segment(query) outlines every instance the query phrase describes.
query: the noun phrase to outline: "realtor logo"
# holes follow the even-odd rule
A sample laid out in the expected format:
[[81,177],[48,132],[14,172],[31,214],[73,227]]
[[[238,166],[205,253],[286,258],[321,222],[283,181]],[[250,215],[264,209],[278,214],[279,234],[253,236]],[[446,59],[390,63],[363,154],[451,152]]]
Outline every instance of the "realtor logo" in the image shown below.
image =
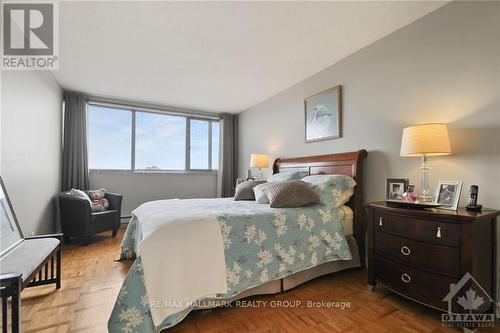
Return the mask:
[[27,70],[31,69],[38,70],[43,69],[52,70],[58,68],[58,19],[58,10],[57,3],[45,1],[43,2],[24,2],[3,1],[1,5],[2,29],[1,35],[2,39],[1,44],[2,50],[1,69]]
[[458,283],[454,284],[450,284],[450,292],[444,297],[443,301],[448,303],[448,313],[442,315],[442,325],[448,327],[463,327],[473,329],[480,327],[495,327],[494,301],[486,291],[482,287],[477,280],[472,277],[470,273],[466,273]]

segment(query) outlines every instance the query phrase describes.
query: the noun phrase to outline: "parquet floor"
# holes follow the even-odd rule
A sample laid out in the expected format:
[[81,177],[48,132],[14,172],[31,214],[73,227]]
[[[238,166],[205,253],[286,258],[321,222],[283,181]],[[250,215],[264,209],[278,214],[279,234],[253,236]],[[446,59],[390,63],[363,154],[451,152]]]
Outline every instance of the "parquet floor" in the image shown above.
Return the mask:
[[[252,297],[246,305],[257,305],[256,301],[266,301],[266,307],[242,307],[222,308],[206,311],[192,313],[181,323],[169,331],[174,332],[364,332],[433,332],[462,332],[458,329],[441,328],[439,313],[399,297],[381,287],[377,287],[374,293],[367,291],[364,270],[351,270],[337,273],[311,281],[290,291],[277,295]],[[22,332],[107,332],[106,324],[122,282],[132,262],[113,262],[117,255],[120,241],[124,230],[120,230],[117,238],[113,239],[106,233],[96,237],[94,242],[86,247],[72,244],[63,246],[63,273],[62,288],[56,292],[53,286],[46,286],[26,289],[22,296]],[[344,309],[321,307],[308,307],[307,301],[323,301],[349,302],[351,306]],[[500,332],[500,322],[497,328],[482,329],[478,332]],[[287,301],[297,307],[282,308]]]

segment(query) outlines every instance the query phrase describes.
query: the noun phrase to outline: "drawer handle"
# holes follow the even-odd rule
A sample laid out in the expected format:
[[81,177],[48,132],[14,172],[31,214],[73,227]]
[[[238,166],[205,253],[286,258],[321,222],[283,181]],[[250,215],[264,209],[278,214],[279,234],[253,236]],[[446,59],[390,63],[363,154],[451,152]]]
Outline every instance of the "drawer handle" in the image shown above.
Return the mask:
[[406,273],[403,273],[401,276],[402,281],[406,283],[409,283],[411,281],[411,277]]
[[404,245],[401,249],[401,253],[406,256],[410,255],[411,251],[409,247],[405,246]]
[[436,236],[438,238],[442,238],[441,229],[441,227],[437,227],[437,231]]
[[380,217],[379,220],[379,226],[383,226],[383,217]]

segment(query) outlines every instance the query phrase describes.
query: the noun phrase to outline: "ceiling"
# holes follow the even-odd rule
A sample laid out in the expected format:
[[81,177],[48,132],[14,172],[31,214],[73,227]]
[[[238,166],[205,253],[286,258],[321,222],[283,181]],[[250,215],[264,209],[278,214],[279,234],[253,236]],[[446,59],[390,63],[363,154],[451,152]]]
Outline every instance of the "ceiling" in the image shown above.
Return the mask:
[[360,49],[425,15],[446,3],[438,1],[349,2],[92,2],[60,2],[60,70],[53,73],[63,88],[100,96],[167,106],[215,112],[240,112],[278,93]]

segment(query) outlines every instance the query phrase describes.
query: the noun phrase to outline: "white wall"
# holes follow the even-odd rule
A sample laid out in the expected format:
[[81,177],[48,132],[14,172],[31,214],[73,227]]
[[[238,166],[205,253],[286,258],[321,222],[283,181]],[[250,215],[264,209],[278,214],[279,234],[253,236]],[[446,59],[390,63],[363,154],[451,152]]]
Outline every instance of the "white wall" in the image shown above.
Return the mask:
[[122,216],[128,216],[132,210],[136,208],[142,203],[154,200],[177,198],[205,198],[216,197],[217,174],[213,173],[203,173],[199,172],[187,173],[157,173],[121,171],[101,171],[90,173],[90,187],[94,189],[103,187],[112,192],[123,194],[122,212]]
[[1,173],[10,196],[21,226],[25,235],[54,232],[56,228],[56,206],[55,195],[60,189],[61,147],[61,115],[62,91],[50,72],[40,71],[3,71],[1,75],[1,160]]
[[[402,127],[425,122],[448,122],[453,155],[431,158],[431,184],[433,191],[437,180],[464,180],[462,204],[466,203],[467,192],[472,183],[480,186],[479,201],[489,207],[500,208],[500,105],[500,2],[453,2],[367,47],[260,104],[240,114],[240,175],[244,175],[250,154],[254,152],[268,153],[273,157],[305,156],[355,150],[363,148],[369,150],[365,171],[365,201],[384,199],[384,181],[386,177],[409,177],[412,183],[419,185],[419,159],[399,157]],[[340,84],[343,90],[343,137],[339,139],[305,144],[303,98]]]
[[[409,177],[412,184],[419,185],[419,159],[405,158],[399,156],[402,127],[434,121],[448,123],[453,154],[449,156],[431,158],[431,185],[435,187],[437,180],[464,180],[461,205],[465,205],[470,184],[479,184],[479,202],[488,207],[500,209],[500,93],[500,2],[463,2],[455,1],[363,49],[260,104],[240,114],[239,120],[240,164],[240,175],[244,175],[250,154],[254,152],[263,152],[275,157],[305,156],[355,150],[363,148],[369,150],[364,172],[365,188],[365,201],[383,200],[384,196],[384,179],[388,177]],[[339,84],[343,87],[343,138],[308,144],[304,143],[304,121],[303,98]],[[497,246],[497,286],[500,286],[500,248]],[[500,303],[496,313],[500,318]],[[500,301],[500,287],[496,291]],[[500,227],[496,237],[500,240]]]

